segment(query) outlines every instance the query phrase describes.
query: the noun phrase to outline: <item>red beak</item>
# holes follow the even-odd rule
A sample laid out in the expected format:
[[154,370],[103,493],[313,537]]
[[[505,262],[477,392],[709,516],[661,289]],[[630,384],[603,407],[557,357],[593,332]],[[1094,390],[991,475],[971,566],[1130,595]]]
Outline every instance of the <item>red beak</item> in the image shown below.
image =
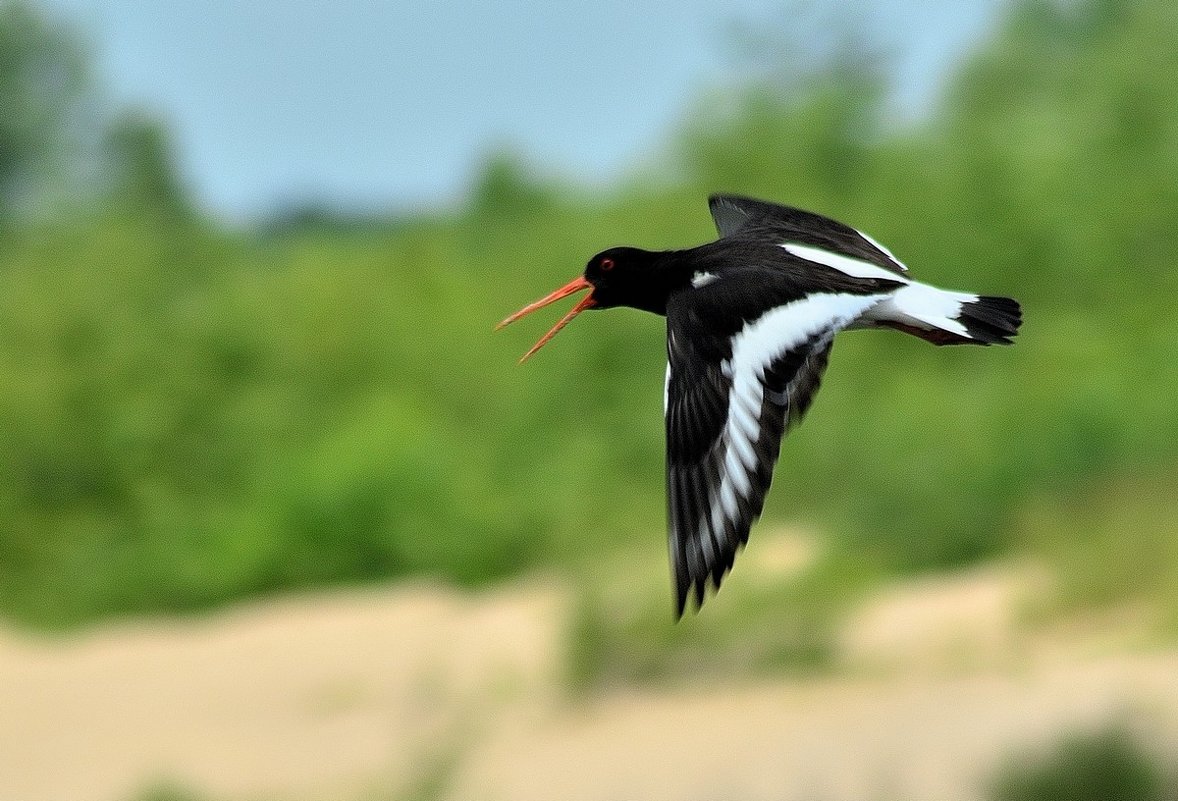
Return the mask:
[[[528,305],[506,318],[496,326],[496,331],[534,311],[579,291],[586,289],[592,289],[593,285],[581,275],[564,286],[544,297]],[[524,362],[552,338],[579,313],[596,305],[592,295],[583,298],[520,359],[520,363]]]

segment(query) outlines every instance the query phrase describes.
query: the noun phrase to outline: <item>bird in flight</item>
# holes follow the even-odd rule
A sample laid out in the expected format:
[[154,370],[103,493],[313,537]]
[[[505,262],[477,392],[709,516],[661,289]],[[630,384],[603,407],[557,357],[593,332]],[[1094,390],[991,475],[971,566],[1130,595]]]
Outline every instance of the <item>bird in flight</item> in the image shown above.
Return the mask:
[[717,590],[764,505],[784,434],[805,414],[819,386],[837,332],[879,327],[899,330],[937,344],[1010,344],[1021,323],[1021,308],[1014,299],[945,290],[909,278],[907,268],[884,246],[861,231],[819,214],[740,196],[714,195],[708,201],[720,237],[716,241],[683,250],[649,251],[631,247],[610,248],[592,257],[581,276],[503,320],[498,329],[577,291],[590,290],[520,361],[526,360],[583,310],[628,306],[667,317],[667,364],[664,396],[669,550],[676,596],[676,617],[681,617],[691,594],[700,607],[709,583]]

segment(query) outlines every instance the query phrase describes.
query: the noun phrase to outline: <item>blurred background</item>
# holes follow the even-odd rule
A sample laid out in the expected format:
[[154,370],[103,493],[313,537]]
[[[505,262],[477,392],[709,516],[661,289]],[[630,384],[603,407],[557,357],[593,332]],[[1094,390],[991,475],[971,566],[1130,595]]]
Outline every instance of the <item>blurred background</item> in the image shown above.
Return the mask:
[[[674,3],[334,3],[0,0],[0,801],[138,801],[530,799],[1176,799],[1178,787],[1178,7],[1170,0],[1026,0]],[[888,332],[842,336],[809,419],[787,439],[765,514],[720,595],[676,625],[665,556],[662,400],[663,320],[636,312],[584,315],[524,368],[514,362],[550,323],[534,320],[492,336],[494,322],[576,275],[605,246],[684,247],[714,238],[705,196],[733,191],[822,211],[872,233],[928,282],[1020,299],[1027,320],[1014,348],[941,348]]]

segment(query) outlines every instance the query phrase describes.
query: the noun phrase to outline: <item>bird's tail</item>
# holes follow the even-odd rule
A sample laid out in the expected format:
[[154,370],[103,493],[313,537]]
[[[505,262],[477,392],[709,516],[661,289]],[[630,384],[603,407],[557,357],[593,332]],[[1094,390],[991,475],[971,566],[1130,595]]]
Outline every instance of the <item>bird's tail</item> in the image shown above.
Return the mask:
[[1021,309],[1019,303],[1011,298],[947,291],[925,284],[913,283],[899,289],[889,298],[872,310],[871,316],[876,324],[897,329],[925,339],[938,345],[957,344],[1010,344],[1021,323]]

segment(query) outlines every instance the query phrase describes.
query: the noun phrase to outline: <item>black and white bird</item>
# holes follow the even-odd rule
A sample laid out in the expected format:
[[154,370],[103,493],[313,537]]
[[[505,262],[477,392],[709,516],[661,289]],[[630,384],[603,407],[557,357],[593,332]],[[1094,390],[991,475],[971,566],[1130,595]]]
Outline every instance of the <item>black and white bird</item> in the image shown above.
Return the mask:
[[1021,323],[1021,308],[1014,299],[943,290],[909,278],[907,268],[885,247],[865,233],[819,214],[743,197],[716,194],[708,201],[720,239],[694,248],[653,252],[625,246],[605,250],[590,259],[583,275],[505,319],[499,328],[579,290],[592,290],[520,360],[529,358],[582,310],[628,306],[666,316],[668,363],[664,395],[669,549],[675,587],[677,616],[681,616],[691,594],[701,606],[709,583],[717,590],[762,510],[784,434],[805,414],[818,388],[838,331],[879,327],[896,329],[936,344],[1010,344]]

